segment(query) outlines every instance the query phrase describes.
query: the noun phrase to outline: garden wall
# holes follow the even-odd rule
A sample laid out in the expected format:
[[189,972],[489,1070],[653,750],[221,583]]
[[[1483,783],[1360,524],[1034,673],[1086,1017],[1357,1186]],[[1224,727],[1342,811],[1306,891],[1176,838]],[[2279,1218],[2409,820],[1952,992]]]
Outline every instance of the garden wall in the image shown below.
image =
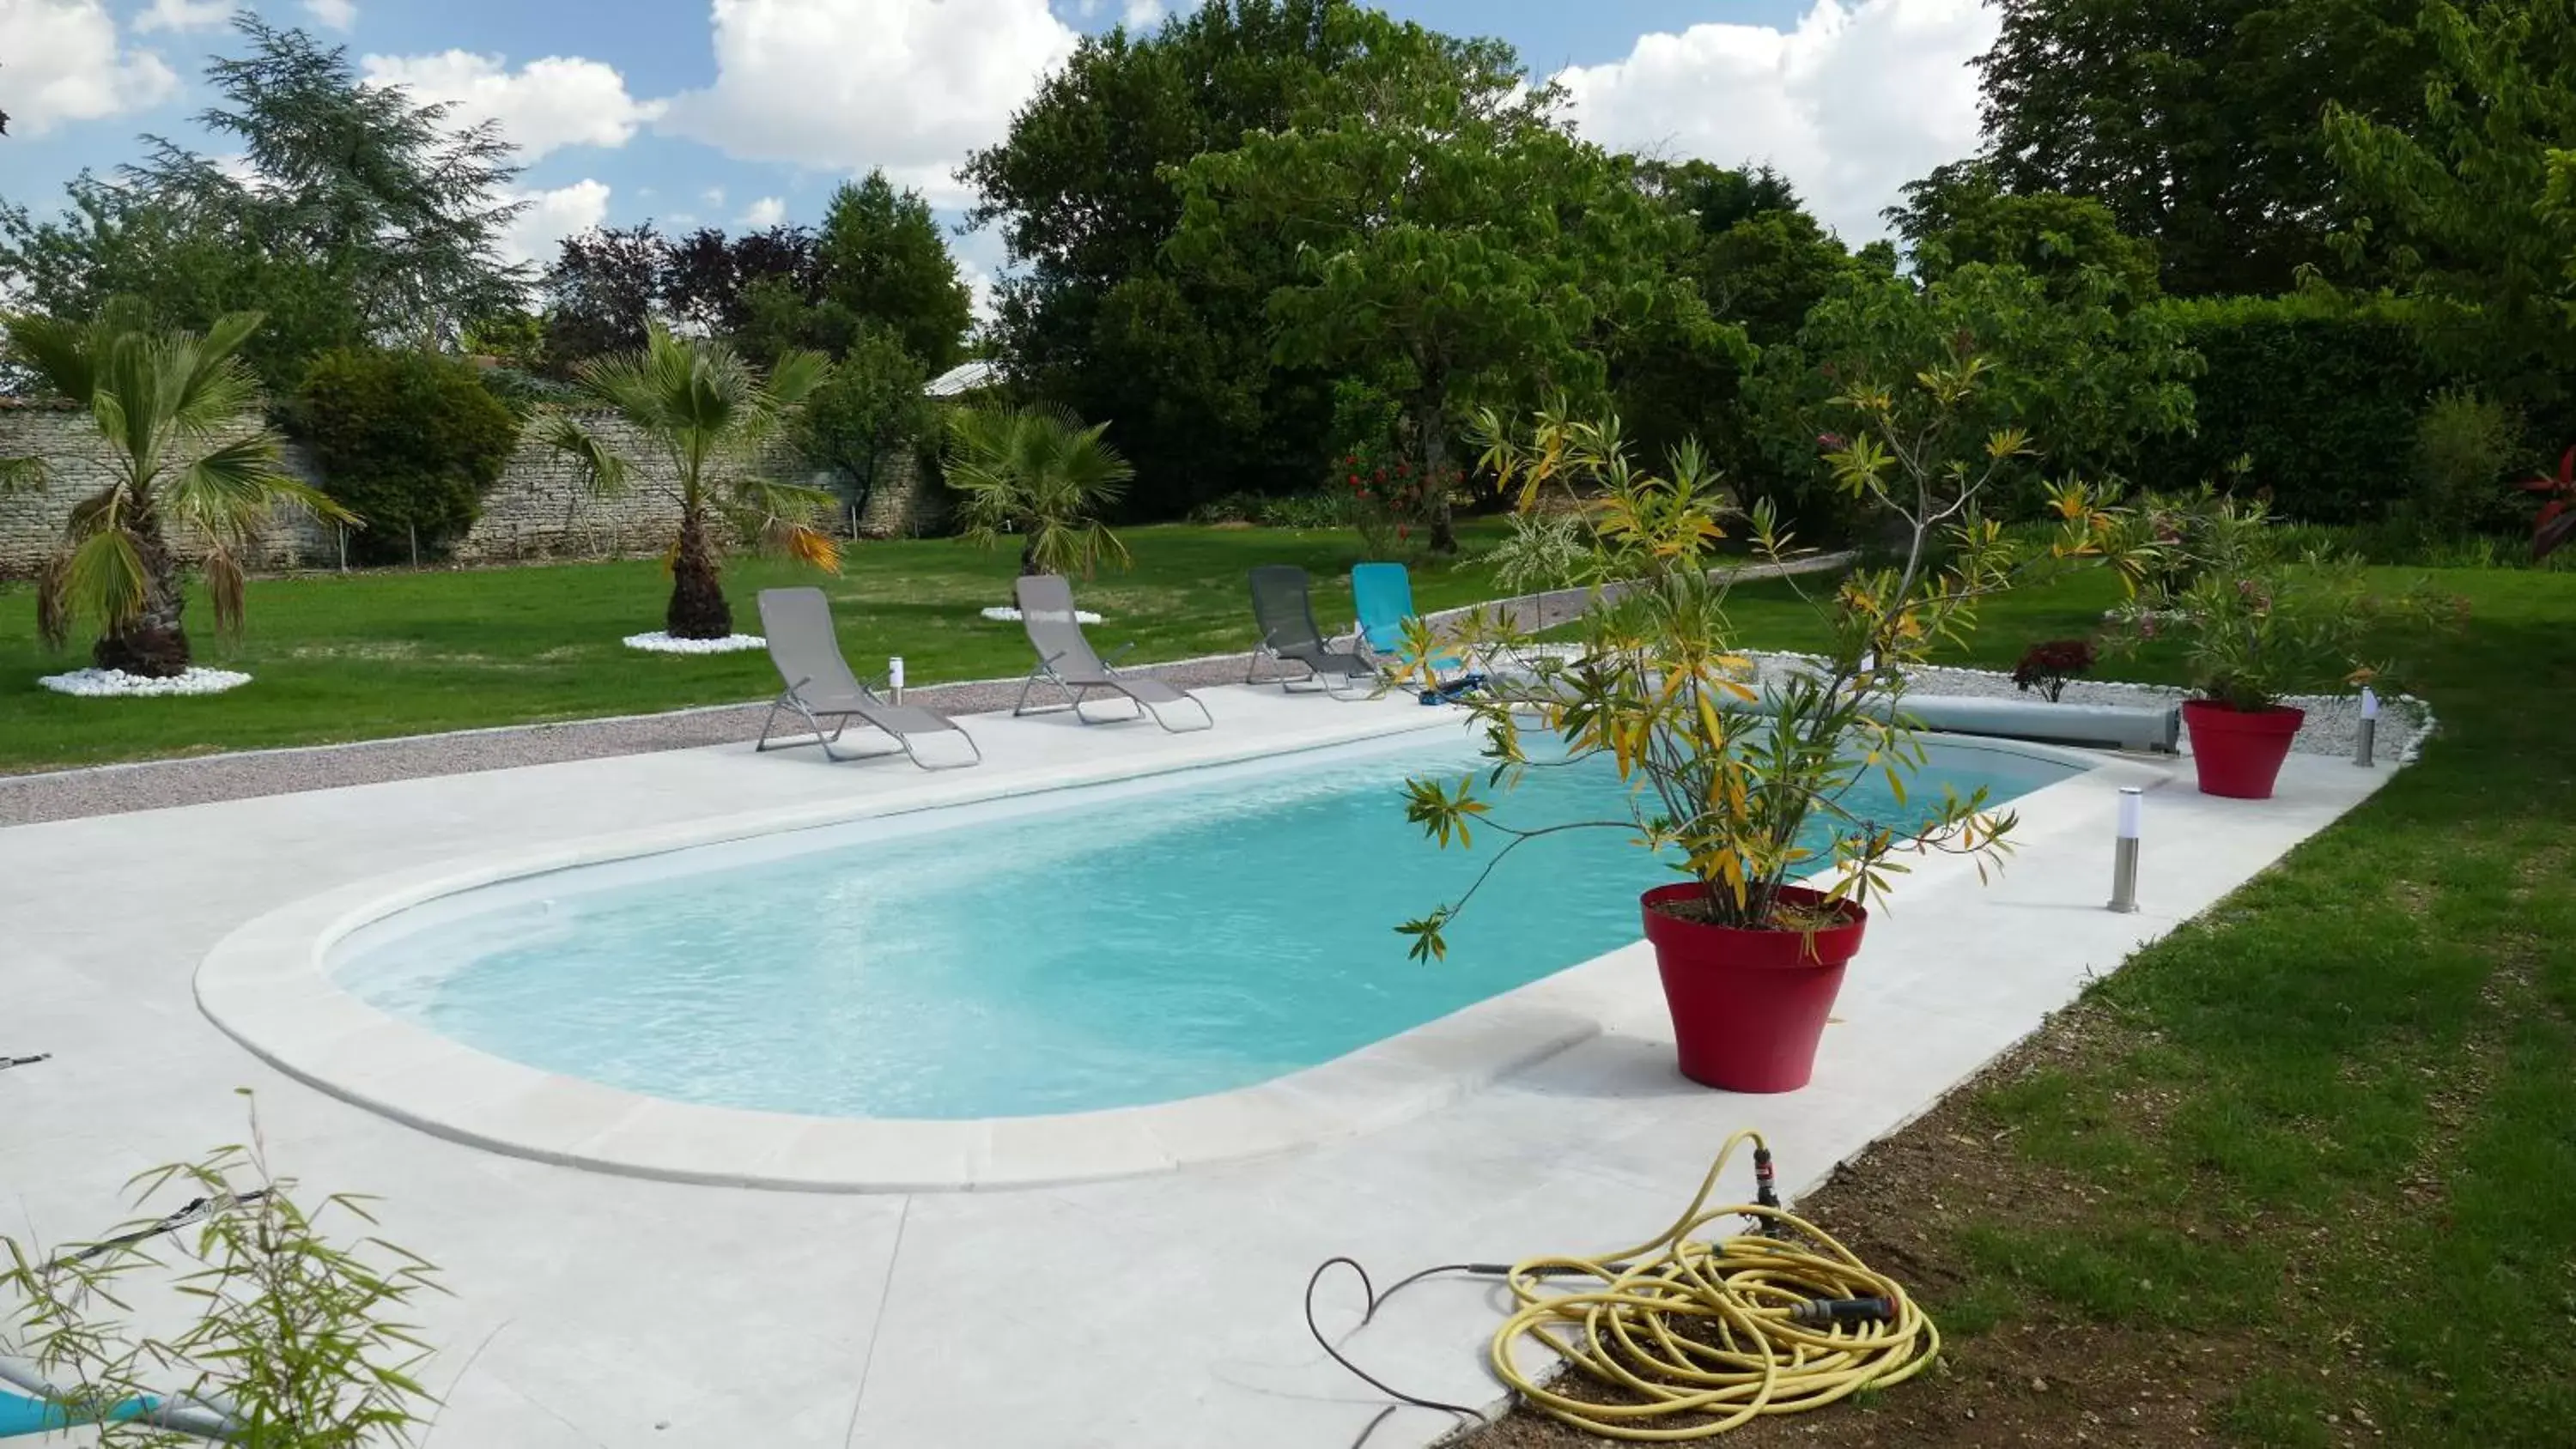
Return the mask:
[[[493,563],[660,553],[669,540],[678,514],[668,466],[642,468],[636,485],[614,498],[593,497],[569,457],[533,442],[523,442],[482,501],[481,517],[451,552],[456,563]],[[0,493],[0,578],[31,577],[55,546],[70,508],[113,478],[106,452],[83,414],[65,404],[0,398],[0,458],[39,457],[47,464],[48,482],[42,489]],[[935,487],[909,455],[891,456],[879,465],[877,486],[854,522],[862,537],[898,537],[928,531],[940,522]],[[262,534],[254,567],[271,570],[337,567],[339,554],[337,530],[286,510]],[[817,470],[790,450],[781,449],[768,461],[773,475],[829,489],[845,499],[836,531],[851,532],[858,485],[838,470]],[[630,458],[648,458],[626,425],[612,418],[587,420]],[[286,471],[318,485],[322,480],[311,458],[290,445]],[[180,538],[182,552],[193,551],[192,540]]]

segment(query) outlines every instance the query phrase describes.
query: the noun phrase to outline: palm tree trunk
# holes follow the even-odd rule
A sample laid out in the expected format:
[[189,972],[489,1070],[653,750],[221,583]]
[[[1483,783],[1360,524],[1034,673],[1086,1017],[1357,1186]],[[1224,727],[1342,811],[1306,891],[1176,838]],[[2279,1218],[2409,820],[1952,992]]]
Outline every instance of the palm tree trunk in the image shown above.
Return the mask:
[[170,678],[185,673],[192,663],[190,645],[181,623],[185,600],[184,586],[155,514],[147,511],[135,522],[132,535],[147,581],[142,609],[126,624],[103,633],[93,647],[93,662],[98,668],[153,678]]
[[706,538],[704,519],[696,509],[684,512],[673,562],[674,589],[666,612],[666,632],[678,639],[722,639],[733,633],[731,610],[722,591],[714,556]]

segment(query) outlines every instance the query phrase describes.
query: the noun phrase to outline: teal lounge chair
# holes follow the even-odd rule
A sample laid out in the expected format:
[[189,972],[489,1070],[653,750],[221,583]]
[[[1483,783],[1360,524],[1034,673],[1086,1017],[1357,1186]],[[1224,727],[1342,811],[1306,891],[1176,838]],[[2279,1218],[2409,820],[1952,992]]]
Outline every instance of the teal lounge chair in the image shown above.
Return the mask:
[[[1416,615],[1408,571],[1404,565],[1392,563],[1360,563],[1351,569],[1353,597],[1363,643],[1371,655],[1402,667],[1410,667],[1417,661],[1405,644],[1405,623]],[[1464,669],[1466,661],[1456,654],[1435,653],[1429,661],[1435,673],[1448,674]]]

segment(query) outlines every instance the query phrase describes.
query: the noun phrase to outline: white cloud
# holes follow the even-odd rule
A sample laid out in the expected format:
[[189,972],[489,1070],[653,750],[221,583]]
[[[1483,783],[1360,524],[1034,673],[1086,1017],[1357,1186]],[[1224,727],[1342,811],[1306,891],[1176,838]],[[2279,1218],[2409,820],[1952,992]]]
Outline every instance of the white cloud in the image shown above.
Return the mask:
[[715,84],[674,98],[660,128],[717,146],[738,159],[786,162],[828,170],[863,171],[876,165],[907,175],[944,174],[971,150],[1002,138],[1012,111],[1029,97],[1044,74],[1070,54],[1076,37],[1043,0],[713,0]]
[[1749,25],[1709,24],[1641,37],[1625,60],[1561,72],[1579,129],[1600,143],[1732,165],[1767,161],[1787,175],[1813,211],[1853,245],[1887,234],[1877,212],[1899,200],[1899,187],[1939,165],[1971,154],[1978,142],[1976,78],[1968,63],[1992,45],[1999,21],[1980,0],[1817,0],[1792,31]]
[[972,315],[979,324],[993,321],[998,315],[995,299],[996,278],[982,264],[970,258],[959,256],[957,262],[959,277],[970,289]]
[[702,194],[702,202],[711,209],[719,209],[724,206],[727,194],[724,186],[708,187]]
[[512,72],[502,56],[451,50],[439,53],[410,56],[367,55],[361,63],[369,84],[404,86],[419,102],[452,102],[456,119],[470,123],[492,118],[529,161],[568,145],[623,146],[642,124],[660,113],[662,103],[638,101],[629,95],[620,72],[601,61],[555,56],[534,60]]
[[175,94],[180,84],[173,70],[154,53],[121,49],[114,23],[100,0],[0,0],[0,58],[7,60],[7,107],[19,135],[39,137],[61,122],[96,119],[155,105]]
[[139,14],[132,21],[133,29],[139,33],[160,30],[183,31],[217,27],[226,23],[235,9],[234,0],[155,0],[150,8]]
[[1141,30],[1152,25],[1166,14],[1161,0],[1127,0],[1123,13],[1123,23],[1129,30]]
[[352,30],[356,21],[357,7],[353,0],[304,0],[304,10],[318,23],[328,28],[344,32]]
[[501,252],[510,261],[532,261],[542,266],[556,258],[557,244],[565,237],[596,227],[606,222],[611,186],[592,178],[550,190],[513,190],[508,197],[533,203],[512,222],[500,240]]
[[782,198],[766,195],[755,200],[737,220],[736,225],[741,228],[761,230],[779,225],[784,222],[786,213],[785,204]]

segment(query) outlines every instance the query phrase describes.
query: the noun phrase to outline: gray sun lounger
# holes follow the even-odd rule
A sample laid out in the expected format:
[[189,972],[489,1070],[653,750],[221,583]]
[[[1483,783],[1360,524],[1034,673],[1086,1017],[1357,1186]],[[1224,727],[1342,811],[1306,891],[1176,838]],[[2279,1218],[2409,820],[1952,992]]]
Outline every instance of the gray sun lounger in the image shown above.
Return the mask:
[[[1015,591],[1026,635],[1040,660],[1024,684],[1014,716],[1070,709],[1084,725],[1111,721],[1094,719],[1082,709],[1086,698],[1095,691],[1124,695],[1167,732],[1190,732],[1211,728],[1214,723],[1204,704],[1180,688],[1149,676],[1120,674],[1093,650],[1078,621],[1068,581],[1059,575],[1037,575],[1018,578]],[[1176,726],[1164,718],[1163,707],[1187,701],[1202,715],[1201,723]],[[1029,696],[1040,683],[1052,684],[1066,695],[1066,704],[1029,707]]]
[[[887,702],[854,676],[839,648],[826,597],[818,587],[763,590],[757,599],[770,657],[787,686],[772,705],[755,751],[819,744],[827,758],[840,762],[893,752],[842,753],[833,748],[852,718],[858,719],[896,740],[904,755],[922,769],[937,770],[981,764],[980,750],[964,728],[936,710]],[[915,737],[951,732],[965,742],[971,757],[932,763],[914,750]],[[771,735],[783,711],[802,720],[814,738],[772,741]],[[822,720],[837,720],[827,735]]]
[[1246,683],[1252,683],[1262,657],[1304,666],[1309,673],[1302,681],[1291,675],[1277,681],[1286,692],[1319,688],[1339,698],[1356,699],[1375,693],[1378,669],[1355,650],[1337,650],[1323,635],[1312,613],[1309,576],[1304,569],[1291,565],[1263,565],[1250,570],[1249,580],[1255,619],[1263,634],[1247,666]]

